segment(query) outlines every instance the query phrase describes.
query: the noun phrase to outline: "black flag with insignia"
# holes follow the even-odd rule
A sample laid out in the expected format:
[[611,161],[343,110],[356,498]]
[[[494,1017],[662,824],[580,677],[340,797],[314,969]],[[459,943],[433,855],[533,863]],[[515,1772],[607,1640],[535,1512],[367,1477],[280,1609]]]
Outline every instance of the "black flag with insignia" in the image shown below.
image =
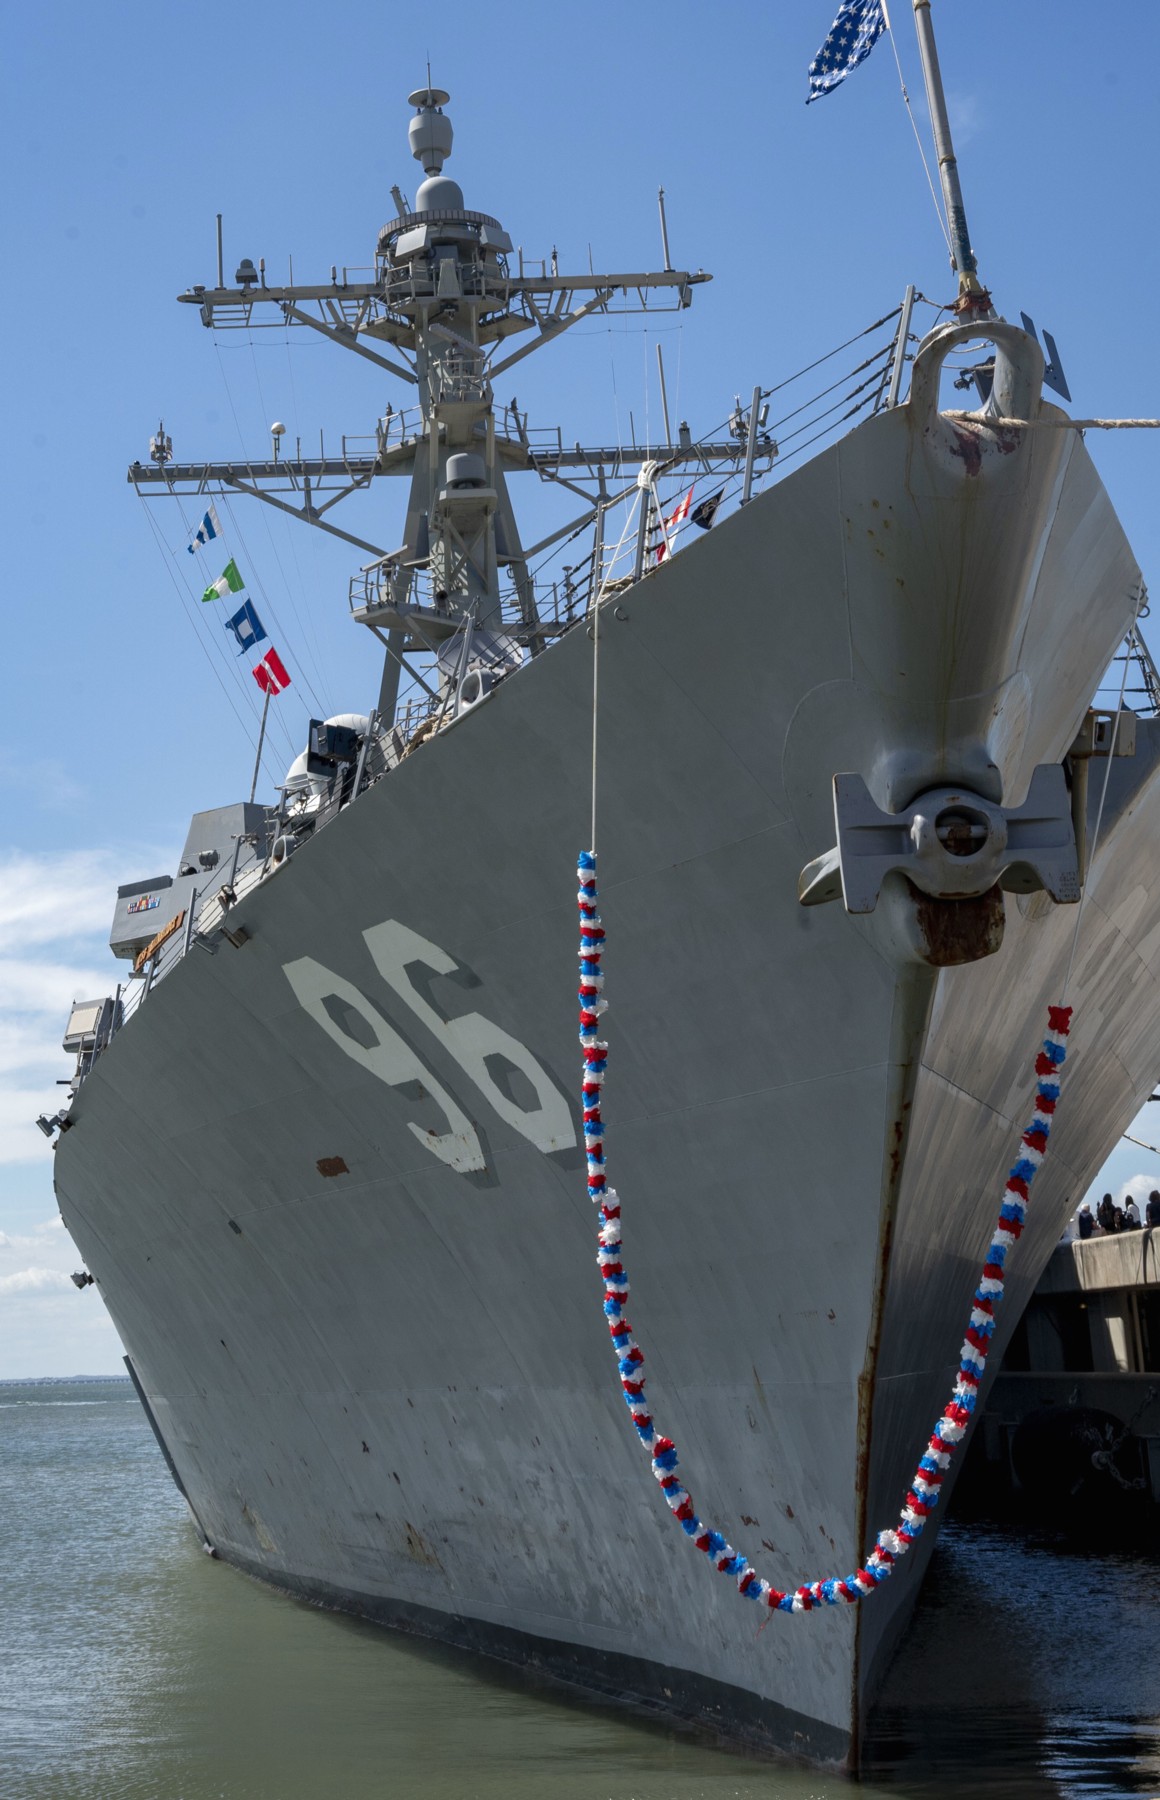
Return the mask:
[[702,501],[689,513],[690,522],[704,530],[708,530],[714,522],[715,516],[724,495],[724,488]]

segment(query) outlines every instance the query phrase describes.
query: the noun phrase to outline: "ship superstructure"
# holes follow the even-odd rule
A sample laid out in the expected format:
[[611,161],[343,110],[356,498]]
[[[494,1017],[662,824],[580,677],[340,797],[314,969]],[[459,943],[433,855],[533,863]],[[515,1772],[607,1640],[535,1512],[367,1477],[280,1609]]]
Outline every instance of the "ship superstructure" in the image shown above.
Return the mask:
[[[496,411],[495,378],[594,310],[690,300],[699,271],[574,277],[520,266],[506,232],[442,172],[451,142],[446,93],[429,85],[410,96],[422,186],[380,233],[373,280],[273,289],[255,264],[183,296],[214,327],[273,317],[318,331],[416,388],[415,410],[385,417],[367,453],[182,466],[163,434],[129,477],[143,493],[250,493],[347,537],[373,558],[356,579],[354,615],[382,641],[384,672],[374,708],[318,722],[275,807],[243,803],[195,818],[178,875],[121,889],[113,945],[137,970],[133,996],[73,1021],[82,1061],[56,1152],[59,1202],[123,1335],[137,1387],[205,1539],[219,1555],[293,1592],[821,1760],[856,1762],[866,1710],[916,1593],[913,1568],[861,1610],[771,1624],[758,1640],[736,1598],[691,1560],[640,1460],[609,1372],[584,1186],[571,989],[573,856],[589,815],[594,634],[599,633],[603,905],[615,947],[617,1075],[607,1101],[620,1185],[633,1193],[635,1309],[703,1511],[784,1586],[858,1564],[896,1504],[949,1384],[978,1260],[1027,1096],[1021,1082],[1046,1003],[1073,962],[1074,1079],[1010,1283],[1012,1322],[1057,1234],[1061,1214],[1151,1087],[1160,1062],[1160,903],[1148,878],[1160,806],[1160,734],[1149,720],[1090,709],[1104,668],[1139,618],[1142,578],[1083,442],[1043,394],[1044,357],[1033,336],[996,318],[960,229],[958,313],[921,338],[904,398],[915,295],[909,290],[867,379],[864,421],[758,492],[777,451],[760,386],[721,436],[624,447],[539,446],[515,403]],[[590,546],[547,600],[507,491],[520,469],[575,491]],[[333,525],[334,500],[391,472],[410,483],[400,546],[386,551]],[[659,481],[674,470],[731,473],[737,500],[677,555]],[[979,408],[945,409],[940,384],[949,355],[983,345]],[[707,597],[743,660],[698,653]],[[627,496],[637,505],[613,544],[604,527]],[[803,1195],[830,1198],[826,1239]]]
[[[244,258],[229,289],[219,248],[218,285],[181,294],[210,329],[302,326],[370,362],[414,394],[410,405],[387,409],[370,444],[343,440],[341,455],[286,455],[276,434],[268,462],[175,463],[162,427],[148,464],[134,463],[129,477],[142,495],[235,492],[258,497],[374,555],[351,581],[352,614],[381,640],[385,654],[376,717],[392,725],[402,674],[434,700],[426,658],[439,655],[440,707],[452,691],[451,712],[482,697],[493,682],[568,628],[607,581],[637,578],[668,542],[657,482],[675,470],[744,469],[745,494],[777,451],[762,429],[764,405],[736,406],[725,435],[695,442],[683,422],[673,442],[567,446],[558,430],[537,433],[513,396],[497,415],[493,385],[521,362],[594,314],[683,310],[708,274],[672,269],[661,197],[665,267],[657,272],[560,273],[557,256],[528,265],[497,218],[466,207],[461,186],[443,171],[453,138],[445,91],[429,86],[411,94],[410,148],[425,173],[411,206],[393,189],[399,212],[378,232],[372,280],[359,282],[333,267],[329,284],[269,287],[264,266]],[[402,477],[409,487],[400,547],[387,551],[340,528],[329,515],[339,500],[384,476]],[[523,470],[579,498],[584,510],[536,546],[523,545],[509,492],[509,476]],[[538,593],[531,561],[560,540],[577,541],[588,532],[592,539],[547,591]],[[624,499],[627,472],[630,492],[640,495],[632,541],[619,564],[604,534],[605,517]]]

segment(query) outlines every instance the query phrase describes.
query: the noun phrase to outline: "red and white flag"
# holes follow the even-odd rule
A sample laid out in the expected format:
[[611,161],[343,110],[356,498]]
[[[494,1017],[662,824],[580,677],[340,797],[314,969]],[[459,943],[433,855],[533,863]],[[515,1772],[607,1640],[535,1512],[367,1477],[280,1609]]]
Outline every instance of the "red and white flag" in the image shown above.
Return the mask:
[[680,526],[688,516],[691,507],[694,489],[691,487],[669,517],[662,531],[661,541],[656,552],[656,559],[659,564],[670,554],[671,542]]
[[275,695],[291,685],[290,678],[276,650],[271,648],[267,653],[252,669],[253,676],[264,693]]

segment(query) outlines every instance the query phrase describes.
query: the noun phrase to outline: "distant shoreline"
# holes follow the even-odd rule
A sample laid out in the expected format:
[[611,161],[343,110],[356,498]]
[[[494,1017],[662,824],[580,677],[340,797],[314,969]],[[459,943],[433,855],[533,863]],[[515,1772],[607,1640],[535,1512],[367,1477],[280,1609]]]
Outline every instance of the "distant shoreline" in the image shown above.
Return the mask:
[[123,1375],[76,1375],[65,1377],[39,1377],[7,1378],[0,1376],[0,1387],[28,1387],[91,1384],[118,1384],[127,1386],[131,1385],[128,1377]]

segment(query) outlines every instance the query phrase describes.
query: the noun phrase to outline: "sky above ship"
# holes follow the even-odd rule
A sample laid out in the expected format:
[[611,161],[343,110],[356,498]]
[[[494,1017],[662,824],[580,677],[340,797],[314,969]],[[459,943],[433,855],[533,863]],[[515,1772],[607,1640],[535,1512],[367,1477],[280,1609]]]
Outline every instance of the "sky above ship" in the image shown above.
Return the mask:
[[[190,606],[177,575],[195,505],[138,498],[124,477],[163,417],[178,460],[267,454],[275,418],[306,451],[372,431],[387,403],[406,400],[380,372],[303,331],[208,332],[173,296],[215,276],[215,213],[223,212],[227,280],[241,258],[266,258],[269,280],[326,280],[332,264],[366,270],[396,182],[412,196],[422,175],[407,152],[408,92],[431,78],[449,90],[456,143],[448,167],[472,208],[495,215],[530,258],[558,254],[561,271],[659,269],[658,185],[665,186],[673,263],[714,274],[684,314],[586,322],[505,377],[497,393],[572,442],[659,436],[656,344],[663,346],[672,416],[708,433],[729,416],[734,396],[779,381],[896,306],[908,281],[938,303],[955,295],[945,248],[887,38],[839,89],[806,110],[806,69],[831,25],[835,0],[630,8],[594,0],[578,11],[509,0],[489,12],[452,0],[437,10],[206,0],[198,9],[47,2],[8,15],[3,74],[5,427],[0,443],[9,598],[0,758],[7,804],[0,866],[0,1377],[116,1370],[121,1351],[96,1291],[67,1282],[79,1260],[55,1214],[49,1146],[32,1121],[58,1107],[71,1066],[58,1047],[71,1000],[110,992],[123,971],[106,950],[116,884],[174,870],[190,814],[248,792],[261,697],[210,607]],[[1078,415],[1160,416],[1160,374],[1151,331],[1160,284],[1153,189],[1160,138],[1160,8],[1141,0],[1094,9],[1083,0],[936,0],[935,21],[979,273],[1007,318],[1026,311],[1057,340]],[[267,798],[304,742],[308,717],[371,709],[380,677],[375,641],[347,618],[347,584],[362,554],[259,506],[231,501],[226,543],[277,620],[276,645],[295,679],[275,701],[259,799]],[[1160,434],[1089,435],[1089,444],[1147,577],[1160,594]],[[383,483],[346,505],[347,528],[390,546],[401,541],[402,486]],[[931,150],[909,5],[893,0],[895,34],[915,118]],[[1123,1144],[1096,1186],[1160,1185],[1160,1158]],[[569,516],[531,476],[512,483],[526,533]]]

